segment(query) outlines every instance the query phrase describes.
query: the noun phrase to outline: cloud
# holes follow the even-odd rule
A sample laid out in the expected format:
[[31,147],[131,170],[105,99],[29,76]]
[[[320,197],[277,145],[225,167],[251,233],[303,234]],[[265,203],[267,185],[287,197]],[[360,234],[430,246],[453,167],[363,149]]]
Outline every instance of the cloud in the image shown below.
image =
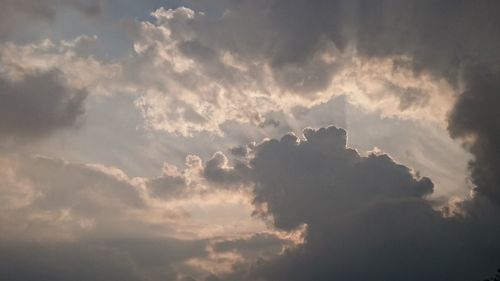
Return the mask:
[[[439,77],[443,76],[456,83],[463,62],[487,62],[490,57],[497,57],[495,46],[499,44],[497,36],[493,36],[498,23],[492,12],[497,4],[494,0],[481,3],[473,3],[446,1],[441,3],[412,1],[402,3],[392,0],[374,1],[320,1],[313,4],[303,0],[286,1],[276,0],[267,2],[241,1],[218,1],[224,13],[219,16],[209,15],[184,7],[173,9],[160,8],[152,13],[154,22],[144,21],[128,27],[135,37],[134,49],[145,62],[156,57],[157,67],[173,68],[177,70],[192,70],[182,74],[215,79],[233,86],[244,82],[266,92],[255,83],[272,83],[278,90],[304,94],[310,93],[317,98],[317,93],[329,87],[332,77],[337,75],[338,70],[348,66],[351,60],[344,60],[346,55],[353,56],[358,59],[389,58],[399,67],[410,66],[416,77],[427,71]],[[259,70],[271,75],[268,80],[258,74]],[[468,23],[462,22],[462,16],[471,19]],[[444,16],[440,11],[449,11]],[[464,40],[472,37],[479,40]]]
[[369,57],[385,57],[397,54],[405,54],[412,58],[412,67],[417,73],[428,72],[437,77],[443,77],[455,86],[458,98],[451,113],[448,125],[451,136],[465,141],[475,158],[471,163],[471,178],[478,190],[498,203],[499,182],[495,175],[499,170],[496,151],[498,151],[496,133],[500,119],[493,104],[499,104],[493,93],[500,88],[493,77],[498,76],[498,70],[496,66],[500,60],[500,37],[496,35],[496,31],[500,26],[500,22],[492,11],[499,8],[499,3],[495,1],[486,1],[479,3],[447,1],[434,2],[411,1],[403,3],[396,1],[383,1],[379,3],[361,0],[358,42],[358,50]]
[[[464,109],[466,101],[476,100],[496,104],[488,88],[496,89],[492,78],[498,75],[496,66],[500,60],[500,38],[497,34],[500,22],[494,12],[500,7],[497,1],[484,1],[480,3],[449,1],[434,2],[385,0],[379,1],[319,1],[312,4],[304,0],[286,1],[275,0],[266,2],[242,1],[231,3],[223,1],[224,13],[216,19],[192,11],[184,21],[173,20],[180,11],[162,10],[155,12],[161,26],[165,26],[174,42],[188,41],[204,47],[192,48],[192,52],[184,53],[192,61],[215,66],[213,58],[227,54],[237,62],[235,71],[216,77],[200,68],[207,77],[226,78],[240,71],[246,73],[247,85],[260,85],[244,95],[255,100],[251,93],[260,91],[267,104],[279,104],[276,108],[285,112],[298,105],[311,106],[328,100],[335,95],[345,94],[350,102],[380,112],[384,116],[393,116],[439,122],[445,127],[447,123],[452,136],[460,139],[473,135],[477,142],[470,150],[476,158],[472,165],[472,178],[479,190],[497,190],[495,175],[496,142],[492,132],[497,131],[495,124],[486,133],[467,128],[459,129],[460,120],[475,120],[474,126],[480,127],[498,120],[494,107],[485,107],[486,113],[480,115]],[[263,116],[273,107],[255,106],[254,116]],[[248,118],[242,118],[238,121],[253,122]],[[212,56],[206,56],[206,50],[211,50]],[[254,73],[267,73],[265,78]],[[478,147],[489,147],[488,152]]]
[[[35,139],[75,125],[83,112],[85,96],[127,92],[138,96],[134,103],[150,128],[189,137],[202,132],[222,136],[224,126],[245,124],[281,127],[271,115],[295,116],[298,106],[307,109],[344,94],[349,102],[385,116],[421,120],[447,126],[452,137],[462,140],[475,159],[470,163],[472,180],[476,187],[473,199],[440,210],[427,198],[433,195],[433,182],[379,152],[365,157],[346,146],[347,132],[336,128],[306,129],[302,138],[293,135],[231,150],[238,158],[232,162],[220,151],[204,164],[193,155],[182,170],[165,164],[162,175],[154,178],[132,178],[114,167],[72,163],[44,157],[7,156],[2,161],[1,206],[2,240],[65,240],[61,256],[52,248],[37,253],[60,256],[57,262],[71,260],[71,251],[82,255],[112,268],[111,280],[122,270],[131,278],[192,280],[211,272],[210,279],[249,280],[358,280],[362,279],[429,280],[469,280],[486,276],[499,263],[498,184],[498,89],[499,36],[498,2],[365,0],[353,1],[273,1],[221,1],[225,10],[219,17],[185,8],[159,9],[152,14],[153,21],[136,22],[128,26],[134,39],[133,53],[116,63],[100,61],[93,56],[96,37],[80,37],[71,41],[47,41],[26,45],[0,43],[0,138]],[[247,193],[251,192],[254,214],[284,232],[304,230],[304,244],[264,259],[246,250],[251,243],[241,237],[220,247],[214,242],[206,245],[205,252],[174,261],[177,268],[188,268],[185,275],[162,271],[154,261],[139,259],[123,244],[104,254],[95,243],[85,244],[82,240],[130,236],[139,240],[168,236],[201,240],[242,229],[255,231],[259,227],[241,219],[252,211]],[[20,21],[51,22],[57,14],[56,1],[23,1],[2,2],[0,38]],[[57,276],[88,273],[80,267],[69,273],[52,264],[36,272],[57,272]],[[71,0],[72,5],[91,15],[100,10]],[[42,260],[21,254],[23,263],[43,264]],[[130,241],[141,250],[158,247]],[[271,237],[274,255],[278,239]],[[29,106],[27,113],[16,109]],[[62,268],[74,268],[70,262]]]
[[187,190],[189,183],[190,179],[189,179],[179,171],[176,166],[165,164],[163,169],[163,173],[161,176],[151,179],[149,179],[145,182],[148,189],[152,196],[168,200],[169,198],[173,198],[177,197],[182,194],[190,192]]
[[31,242],[27,243],[12,242],[8,243],[0,242],[0,262],[0,278],[7,280],[20,281],[27,281],[45,279],[58,281],[69,280],[126,280],[135,281],[158,280],[177,280],[179,275],[178,268],[182,266],[182,262],[192,256],[205,256],[205,241],[185,241],[173,239],[114,239],[116,240],[82,241],[72,243],[60,242],[45,244]]
[[[458,122],[448,120],[448,116],[469,112],[452,108],[462,103],[460,93],[474,83],[471,79],[481,76],[469,74],[479,68],[483,74],[499,57],[497,52],[500,41],[494,34],[500,24],[493,14],[496,2],[471,3],[447,1],[440,3],[411,1],[403,3],[389,0],[376,2],[364,1],[321,1],[312,5],[306,1],[297,0],[292,2],[272,1],[265,3],[243,1],[232,3],[220,2],[225,11],[221,16],[209,15],[183,7],[172,10],[161,8],[152,13],[153,21],[136,22],[127,26],[134,40],[132,54],[114,63],[100,61],[92,56],[92,46],[98,38],[82,36],[72,41],[50,42],[28,45],[3,44],[1,49],[2,59],[8,67],[9,75],[21,71],[49,71],[52,67],[62,71],[70,85],[97,94],[132,93],[138,96],[134,104],[143,116],[148,128],[185,136],[206,132],[222,136],[229,122],[276,126],[267,115],[278,111],[291,118],[296,107],[309,108],[328,101],[337,96],[345,95],[348,102],[385,116],[439,123],[444,128],[457,126]],[[484,157],[475,149],[476,158]],[[466,17],[470,20],[466,25],[461,19]],[[475,96],[483,96],[479,91],[473,91]],[[479,185],[477,176],[473,176],[475,184]],[[463,137],[452,132],[452,136]]]
[[[306,230],[304,244],[268,261],[259,261],[230,274],[218,276],[224,280],[358,280],[366,278],[400,280],[470,280],[484,276],[495,267],[499,259],[500,244],[496,238],[500,232],[500,226],[495,218],[500,210],[481,194],[451,209],[438,210],[428,198],[433,193],[433,184],[429,178],[421,177],[407,167],[397,163],[386,154],[372,154],[363,158],[354,150],[346,147],[347,134],[344,130],[333,127],[317,129],[305,129],[301,140],[293,135],[286,135],[280,140],[267,140],[255,146],[247,159],[248,165],[243,169],[237,166],[219,165],[219,174],[213,171],[212,163],[222,163],[220,153],[206,163],[205,176],[213,181],[227,184],[245,182],[253,187],[255,215],[268,219],[278,229],[289,231],[305,226]],[[238,177],[218,176],[229,172],[233,175],[244,174]],[[479,236],[487,240],[481,243]]]
[[[200,159],[194,156],[188,157],[185,170],[166,164],[162,174],[156,177],[130,177],[118,168],[103,165],[74,163],[48,157],[23,155],[14,153],[3,155],[0,159],[1,175],[3,179],[0,186],[0,192],[2,199],[2,212],[0,219],[5,226],[0,233],[0,237],[31,240],[35,239],[48,240],[103,239],[121,237],[130,238],[161,237],[172,237],[186,239],[202,239],[245,232],[259,231],[263,229],[263,225],[250,217],[251,207],[247,193],[231,190],[219,190],[203,179]],[[208,224],[205,220],[211,216],[215,216]]]
[[462,138],[466,145],[475,157],[470,163],[470,167],[472,171],[471,176],[472,180],[477,187],[477,191],[488,197],[499,205],[500,203],[500,180],[499,176],[500,166],[500,149],[499,145],[500,137],[500,116],[498,112],[500,85],[497,78],[500,73],[497,67],[478,66],[478,67],[467,71],[465,75],[466,84],[466,88],[455,105],[454,109],[450,117],[449,128],[452,137],[457,138]]
[[[395,116],[444,123],[454,101],[453,86],[450,81],[426,72],[414,73],[415,58],[404,52],[397,52],[381,56],[367,56],[354,38],[353,27],[357,10],[342,1],[321,2],[318,6],[302,1],[294,1],[291,5],[277,1],[258,3],[243,1],[237,3],[223,3],[227,11],[219,18],[183,7],[175,9],[160,8],[151,14],[153,20],[129,23],[126,27],[133,39],[133,52],[112,64],[93,58],[90,46],[97,38],[83,36],[72,41],[56,43],[47,42],[45,47],[40,45],[20,46],[7,43],[4,53],[22,60],[23,65],[41,67],[39,62],[63,69],[73,83],[87,87],[92,92],[109,94],[127,92],[139,96],[135,103],[149,128],[184,136],[205,132],[222,136],[224,123],[235,122],[266,126],[278,125],[265,116],[270,112],[281,111],[290,116],[293,108],[298,106],[311,107],[327,101],[336,96],[347,95],[349,101],[373,111],[379,111],[385,116]],[[354,13],[353,20],[345,19],[344,10]],[[340,15],[334,20],[330,14],[324,16],[325,10]],[[300,34],[291,29],[308,31]]]
[[248,169],[247,165],[243,162],[236,161],[234,167],[229,167],[227,157],[221,152],[217,152],[210,160],[206,162],[203,173],[206,178],[215,182],[220,183],[233,183],[244,180],[248,173]]
[[26,240],[72,240],[84,237],[107,237],[115,234],[135,236],[142,232],[134,228],[142,221],[133,213],[147,208],[146,202],[140,195],[139,190],[128,178],[124,173],[117,169],[101,166],[83,165],[45,157],[33,157],[14,154],[2,156],[2,186],[1,190],[3,201],[1,221],[6,227],[2,229],[0,237],[5,239]]
[[[202,131],[220,132],[220,125],[230,120],[262,124],[266,113],[276,110],[290,114],[290,109],[299,105],[309,107],[327,101],[336,95],[345,94],[350,102],[385,115],[436,122],[450,128],[451,135],[460,139],[473,135],[478,143],[469,147],[476,158],[472,165],[472,179],[479,189],[495,197],[497,193],[495,151],[494,125],[483,132],[467,128],[459,129],[460,120],[476,120],[474,126],[481,127],[498,119],[494,108],[484,107],[488,112],[480,115],[464,109],[467,100],[488,100],[488,104],[496,104],[487,88],[483,93],[481,83],[493,84],[492,78],[497,74],[494,66],[499,60],[500,37],[496,35],[500,22],[493,11],[498,10],[498,1],[486,1],[479,3],[449,1],[435,2],[385,0],[381,1],[320,1],[313,4],[304,0],[288,1],[277,0],[268,2],[242,1],[232,3],[222,2],[225,12],[217,19],[186,8],[174,10],[160,9],[153,13],[157,24],[141,22],[141,35],[135,46],[139,54],[153,55],[174,71],[168,70],[183,84],[169,85],[153,94],[146,94],[138,105],[153,128],[186,134]],[[198,118],[184,118],[185,112],[197,112]],[[203,87],[196,86],[196,95],[190,87],[200,82]],[[180,94],[173,98],[164,94],[173,92]]]
[[58,14],[63,10],[68,8],[73,9],[88,17],[95,17],[101,14],[101,1],[97,0],[86,1],[80,0],[67,0],[63,1],[59,0],[43,0],[39,1],[35,0],[2,0],[0,3],[1,10],[0,15],[0,39],[10,38],[15,34],[21,34],[26,31],[28,26],[34,26],[38,24],[51,23],[55,21]]
[[92,95],[108,95],[127,91],[128,83],[121,78],[122,66],[118,64],[99,60],[94,57],[93,50],[97,46],[99,39],[97,36],[87,36],[83,35],[70,40],[62,40],[55,42],[47,39],[31,44],[17,44],[10,42],[0,44],[0,60],[2,63],[0,70],[1,74],[12,79],[20,79],[26,74],[51,71],[55,69],[59,71],[69,86],[79,89],[86,89]]
[[217,278],[216,276],[233,272],[236,270],[250,266],[255,262],[267,260],[280,254],[286,249],[295,247],[296,241],[284,236],[278,232],[275,231],[271,232],[259,232],[247,235],[232,237],[227,237],[210,240],[206,247],[207,255],[193,258],[186,263],[211,273],[209,276],[205,275],[203,279]]
[[4,139],[11,137],[26,139],[36,138],[50,134],[59,129],[73,126],[84,111],[83,103],[87,95],[85,90],[75,89],[68,85],[59,71],[55,70],[44,72],[27,74],[18,81],[13,81],[5,77],[0,77],[0,138]]
[[[201,160],[194,156],[188,157],[185,170],[166,164],[161,175],[153,178],[131,177],[115,167],[70,162],[43,156],[32,156],[15,153],[2,153],[0,159],[0,222],[3,226],[0,232],[0,258],[2,262],[0,278],[14,280],[29,280],[43,276],[56,280],[66,280],[70,275],[79,280],[86,280],[90,278],[124,278],[128,280],[175,280],[184,276],[205,277],[217,267],[206,268],[205,264],[213,264],[228,252],[224,249],[211,251],[212,245],[230,239],[242,239],[252,233],[261,231],[266,228],[256,220],[251,218],[251,207],[247,194],[237,191],[221,191],[210,186],[201,177]],[[282,243],[289,243],[286,238],[275,238],[275,248],[280,248]],[[226,267],[231,268],[234,260],[226,259]],[[256,245],[262,248],[272,247],[268,244]],[[242,258],[250,255],[242,252]],[[276,236],[270,233],[268,239]],[[233,252],[238,250],[236,245]]]
[[[229,5],[228,10],[218,19],[184,7],[172,10],[161,8],[152,13],[155,22],[143,21],[129,27],[134,35],[134,55],[132,60],[124,63],[124,68],[133,82],[143,93],[136,103],[150,128],[188,136],[201,132],[207,132],[222,135],[221,126],[228,122],[250,123],[265,126],[278,124],[264,117],[271,111],[282,111],[287,115],[296,106],[310,107],[344,94],[348,95],[351,102],[362,105],[368,109],[382,111],[384,115],[444,122],[453,101],[453,92],[447,81],[424,74],[415,76],[408,62],[411,58],[396,54],[387,58],[368,58],[360,56],[354,48],[340,48],[336,40],[317,30],[302,33],[311,35],[304,39],[287,29],[296,25],[289,15],[299,11],[289,11],[299,7],[310,8],[308,4],[302,3],[283,8],[284,14],[279,14],[279,1],[258,4],[242,1],[241,4]],[[295,27],[304,30],[310,27],[305,25]]]
[[99,61],[92,56],[98,37],[79,36],[73,40],[54,43],[48,39],[34,44],[19,45],[12,43],[0,43],[0,110],[0,138],[2,142],[15,140],[23,143],[41,139],[63,129],[74,128],[81,124],[85,110],[85,104],[89,95],[108,95],[121,90],[126,91],[126,84],[109,78],[118,78],[120,71],[120,65]]
[[[161,176],[151,178],[131,178],[119,169],[107,166],[75,163],[40,156],[4,155],[0,162],[2,182],[0,186],[1,217],[0,247],[6,248],[2,253],[17,257],[6,262],[9,269],[4,272],[13,278],[25,279],[43,273],[54,278],[64,278],[69,275],[92,276],[98,264],[107,265],[104,274],[110,278],[125,275],[132,280],[154,280],[188,278],[219,278],[231,280],[328,280],[333,276],[354,281],[369,276],[398,278],[414,271],[416,281],[426,276],[432,281],[455,276],[458,281],[481,277],[495,267],[499,246],[495,238],[500,231],[496,220],[499,210],[480,194],[454,209],[437,210],[427,198],[433,191],[433,182],[382,154],[361,157],[355,150],[346,147],[347,134],[344,130],[330,127],[316,130],[307,128],[302,139],[288,134],[280,140],[269,140],[246,146],[246,155],[241,155],[231,163],[221,152],[204,163],[198,156],[189,156],[183,169],[165,163]],[[253,210],[254,218],[266,221],[272,229],[267,232],[248,221]],[[20,271],[20,264],[32,264],[29,271]],[[43,261],[37,257],[50,255],[51,259]]]
[[[1,244],[2,253],[0,255],[0,260],[2,261],[0,277],[6,280],[39,280],[40,278],[54,280],[107,280],[111,279],[130,280],[146,280],[137,270],[132,259],[126,254],[115,249],[101,245],[93,245],[89,243],[83,243],[76,245],[68,244],[56,245],[18,244]],[[99,276],[96,275],[96,269],[99,269]]]
[[291,242],[281,238],[273,234],[267,233],[257,233],[247,237],[239,237],[232,239],[226,239],[214,242],[213,245],[215,251],[220,252],[227,252],[236,251],[241,253],[248,258],[254,258],[252,259],[267,257],[272,257],[280,253],[283,249],[283,244],[287,244]]

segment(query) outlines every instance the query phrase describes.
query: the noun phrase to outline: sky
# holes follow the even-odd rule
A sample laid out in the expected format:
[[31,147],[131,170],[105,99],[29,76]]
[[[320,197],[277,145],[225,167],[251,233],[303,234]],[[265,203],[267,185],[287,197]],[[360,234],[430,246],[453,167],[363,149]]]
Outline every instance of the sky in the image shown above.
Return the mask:
[[218,281],[403,280],[407,281],[480,280],[493,276],[500,264],[500,4],[497,0],[205,0],[0,0],[0,280],[19,281],[43,280]]

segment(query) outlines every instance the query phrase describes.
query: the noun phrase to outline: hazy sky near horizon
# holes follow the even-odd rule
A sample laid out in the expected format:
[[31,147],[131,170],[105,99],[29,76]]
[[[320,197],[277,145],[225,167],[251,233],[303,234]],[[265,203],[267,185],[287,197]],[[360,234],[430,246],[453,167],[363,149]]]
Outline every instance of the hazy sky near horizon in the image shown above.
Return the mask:
[[161,280],[184,281],[244,280],[255,281],[308,280],[475,280],[489,276],[500,264],[500,32],[500,1],[295,0],[171,0],[0,0],[0,247],[0,280]]

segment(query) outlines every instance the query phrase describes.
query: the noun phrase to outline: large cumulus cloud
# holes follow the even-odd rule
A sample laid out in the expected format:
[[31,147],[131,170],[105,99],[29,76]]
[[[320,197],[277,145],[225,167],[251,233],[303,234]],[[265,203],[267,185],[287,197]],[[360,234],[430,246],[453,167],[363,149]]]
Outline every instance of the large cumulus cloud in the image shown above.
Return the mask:
[[268,262],[257,263],[249,270],[244,270],[225,278],[251,280],[359,280],[370,278],[380,280],[472,280],[486,276],[499,262],[500,243],[497,237],[500,233],[500,225],[495,218],[499,215],[499,210],[486,198],[480,194],[454,209],[439,209],[427,198],[433,191],[433,185],[430,179],[422,177],[407,167],[396,163],[386,154],[372,154],[364,158],[354,150],[346,147],[346,131],[332,127],[316,130],[304,129],[304,138],[300,139],[293,135],[286,135],[280,140],[268,140],[256,146],[245,164],[238,162],[236,166],[227,165],[218,154],[206,164],[205,176],[213,181],[231,185],[241,182],[249,182],[253,184],[255,215],[269,219],[278,229],[289,230],[305,227],[305,240],[301,247],[286,252],[281,256]]

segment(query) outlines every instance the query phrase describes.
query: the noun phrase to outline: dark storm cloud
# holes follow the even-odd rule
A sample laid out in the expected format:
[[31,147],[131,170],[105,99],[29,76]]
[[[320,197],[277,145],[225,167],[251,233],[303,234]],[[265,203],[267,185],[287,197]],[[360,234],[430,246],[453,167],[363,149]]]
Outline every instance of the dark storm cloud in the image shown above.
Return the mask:
[[[473,280],[486,276],[500,261],[500,226],[496,219],[500,210],[480,195],[462,207],[467,216],[445,217],[443,213],[434,209],[430,201],[425,198],[432,193],[433,185],[429,178],[417,177],[405,166],[396,163],[386,154],[362,157],[354,150],[346,147],[346,131],[332,127],[316,130],[306,129],[302,140],[292,135],[286,135],[280,140],[268,140],[256,146],[249,160],[249,166],[244,169],[233,167],[220,168],[218,174],[210,167],[209,179],[220,182],[235,182],[234,174],[244,174],[241,180],[252,184],[257,215],[271,218],[277,228],[290,231],[305,224],[307,228],[305,243],[297,249],[288,250],[285,254],[270,261],[256,262],[249,271],[244,269],[225,278],[231,280],[390,280]],[[212,176],[231,172],[232,177]]]
[[18,81],[13,81],[0,76],[0,138],[6,138],[10,137],[28,139],[44,136],[62,128],[73,126],[79,117],[84,111],[83,104],[87,95],[86,91],[72,88],[65,82],[61,73],[55,69],[51,71],[34,73],[27,74]]

